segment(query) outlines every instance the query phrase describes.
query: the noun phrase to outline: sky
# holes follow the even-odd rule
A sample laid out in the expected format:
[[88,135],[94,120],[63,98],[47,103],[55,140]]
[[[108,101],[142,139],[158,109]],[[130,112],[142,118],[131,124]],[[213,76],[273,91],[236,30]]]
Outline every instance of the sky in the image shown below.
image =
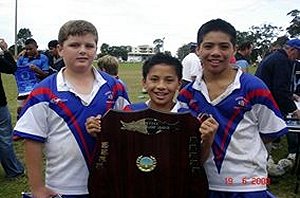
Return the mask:
[[[29,28],[34,38],[37,42],[41,50],[47,49],[48,42],[53,39],[57,39],[59,29],[63,24],[69,20],[81,19],[89,21],[95,25],[98,31],[99,37],[98,48],[105,42],[111,46],[129,45],[133,47],[146,44],[153,46],[154,39],[164,39],[164,49],[170,51],[175,55],[178,48],[190,42],[195,42],[198,30],[201,25],[211,19],[221,18],[231,23],[238,31],[247,31],[253,25],[258,26],[265,24],[269,24],[285,28],[289,26],[292,17],[286,15],[293,9],[299,9],[299,0],[204,0],[94,0],[17,0],[18,9],[17,25],[17,29],[25,28]],[[15,6],[16,0],[0,0],[0,38],[4,38],[7,42],[9,46],[14,44],[15,34]]]

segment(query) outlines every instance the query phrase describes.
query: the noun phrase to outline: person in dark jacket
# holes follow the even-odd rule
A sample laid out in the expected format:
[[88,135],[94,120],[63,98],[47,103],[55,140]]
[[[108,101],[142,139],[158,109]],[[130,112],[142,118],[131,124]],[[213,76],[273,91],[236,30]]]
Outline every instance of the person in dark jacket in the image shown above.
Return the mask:
[[262,61],[257,70],[255,75],[262,79],[268,87],[272,93],[282,113],[286,116],[290,113],[292,113],[294,117],[300,118],[300,111],[294,102],[293,97],[292,79],[293,71],[293,65],[295,60],[299,58],[300,54],[300,39],[294,39],[289,41],[288,41],[284,47],[274,52],[268,56]]
[[65,65],[63,60],[60,56],[58,52],[58,49],[59,45],[58,40],[50,40],[48,44],[48,50],[44,54],[48,57],[49,63],[49,75],[53,74],[54,73],[59,72]]
[[[300,119],[300,110],[298,109],[294,99],[293,77],[295,72],[295,60],[300,59],[300,39],[292,39],[287,41],[283,48],[277,50],[273,52],[269,55],[264,58],[258,67],[255,75],[264,81],[270,90],[275,100],[278,105],[280,110],[285,117],[289,116]],[[280,175],[284,174],[287,164],[293,165],[297,150],[297,137],[295,137],[295,134],[289,133],[287,134],[288,144],[288,150],[289,154],[287,159],[293,162],[293,163],[278,163],[284,165],[284,167],[279,167],[281,170],[278,169]],[[278,176],[277,173],[274,175]]]
[[12,137],[13,133],[12,131],[11,116],[9,110],[7,106],[7,102],[5,93],[1,77],[1,73],[13,74],[17,69],[15,61],[11,54],[7,50],[7,45],[4,39],[0,39],[0,46],[1,50],[0,59],[0,161],[5,172],[7,178],[15,178],[24,174],[24,167],[17,158],[14,151]]

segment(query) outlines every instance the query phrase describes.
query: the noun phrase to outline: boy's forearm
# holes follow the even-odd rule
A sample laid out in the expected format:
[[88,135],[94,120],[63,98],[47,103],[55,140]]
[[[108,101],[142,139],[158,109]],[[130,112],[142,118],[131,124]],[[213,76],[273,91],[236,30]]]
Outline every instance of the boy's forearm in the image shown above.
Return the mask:
[[205,162],[208,158],[210,154],[211,144],[210,144],[207,142],[203,141],[201,144],[201,154],[200,158],[201,164],[204,164]]
[[33,192],[42,187],[44,187],[43,171],[43,166],[42,147],[42,143],[37,142],[29,140],[25,140],[25,145],[24,143],[25,149],[25,163],[26,163],[29,182],[31,189]]

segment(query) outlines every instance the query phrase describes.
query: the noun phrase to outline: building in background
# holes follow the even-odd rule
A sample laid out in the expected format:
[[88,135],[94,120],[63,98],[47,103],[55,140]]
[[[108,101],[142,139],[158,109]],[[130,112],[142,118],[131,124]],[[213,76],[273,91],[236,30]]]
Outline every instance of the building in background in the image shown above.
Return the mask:
[[128,62],[142,62],[146,60],[149,57],[155,54],[154,52],[154,48],[152,46],[148,45],[140,45],[136,47],[133,47],[131,52],[128,53]]

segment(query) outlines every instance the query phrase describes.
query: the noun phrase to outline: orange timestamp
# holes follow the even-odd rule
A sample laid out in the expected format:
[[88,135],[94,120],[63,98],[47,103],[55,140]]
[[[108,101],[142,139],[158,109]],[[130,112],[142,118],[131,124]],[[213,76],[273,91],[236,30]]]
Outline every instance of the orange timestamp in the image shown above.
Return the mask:
[[245,185],[270,185],[271,183],[271,179],[267,177],[250,177],[252,178],[246,177],[242,177],[241,179],[237,180],[236,180],[232,177],[225,177],[225,181],[224,181],[226,185],[232,185],[240,183],[240,184]]

